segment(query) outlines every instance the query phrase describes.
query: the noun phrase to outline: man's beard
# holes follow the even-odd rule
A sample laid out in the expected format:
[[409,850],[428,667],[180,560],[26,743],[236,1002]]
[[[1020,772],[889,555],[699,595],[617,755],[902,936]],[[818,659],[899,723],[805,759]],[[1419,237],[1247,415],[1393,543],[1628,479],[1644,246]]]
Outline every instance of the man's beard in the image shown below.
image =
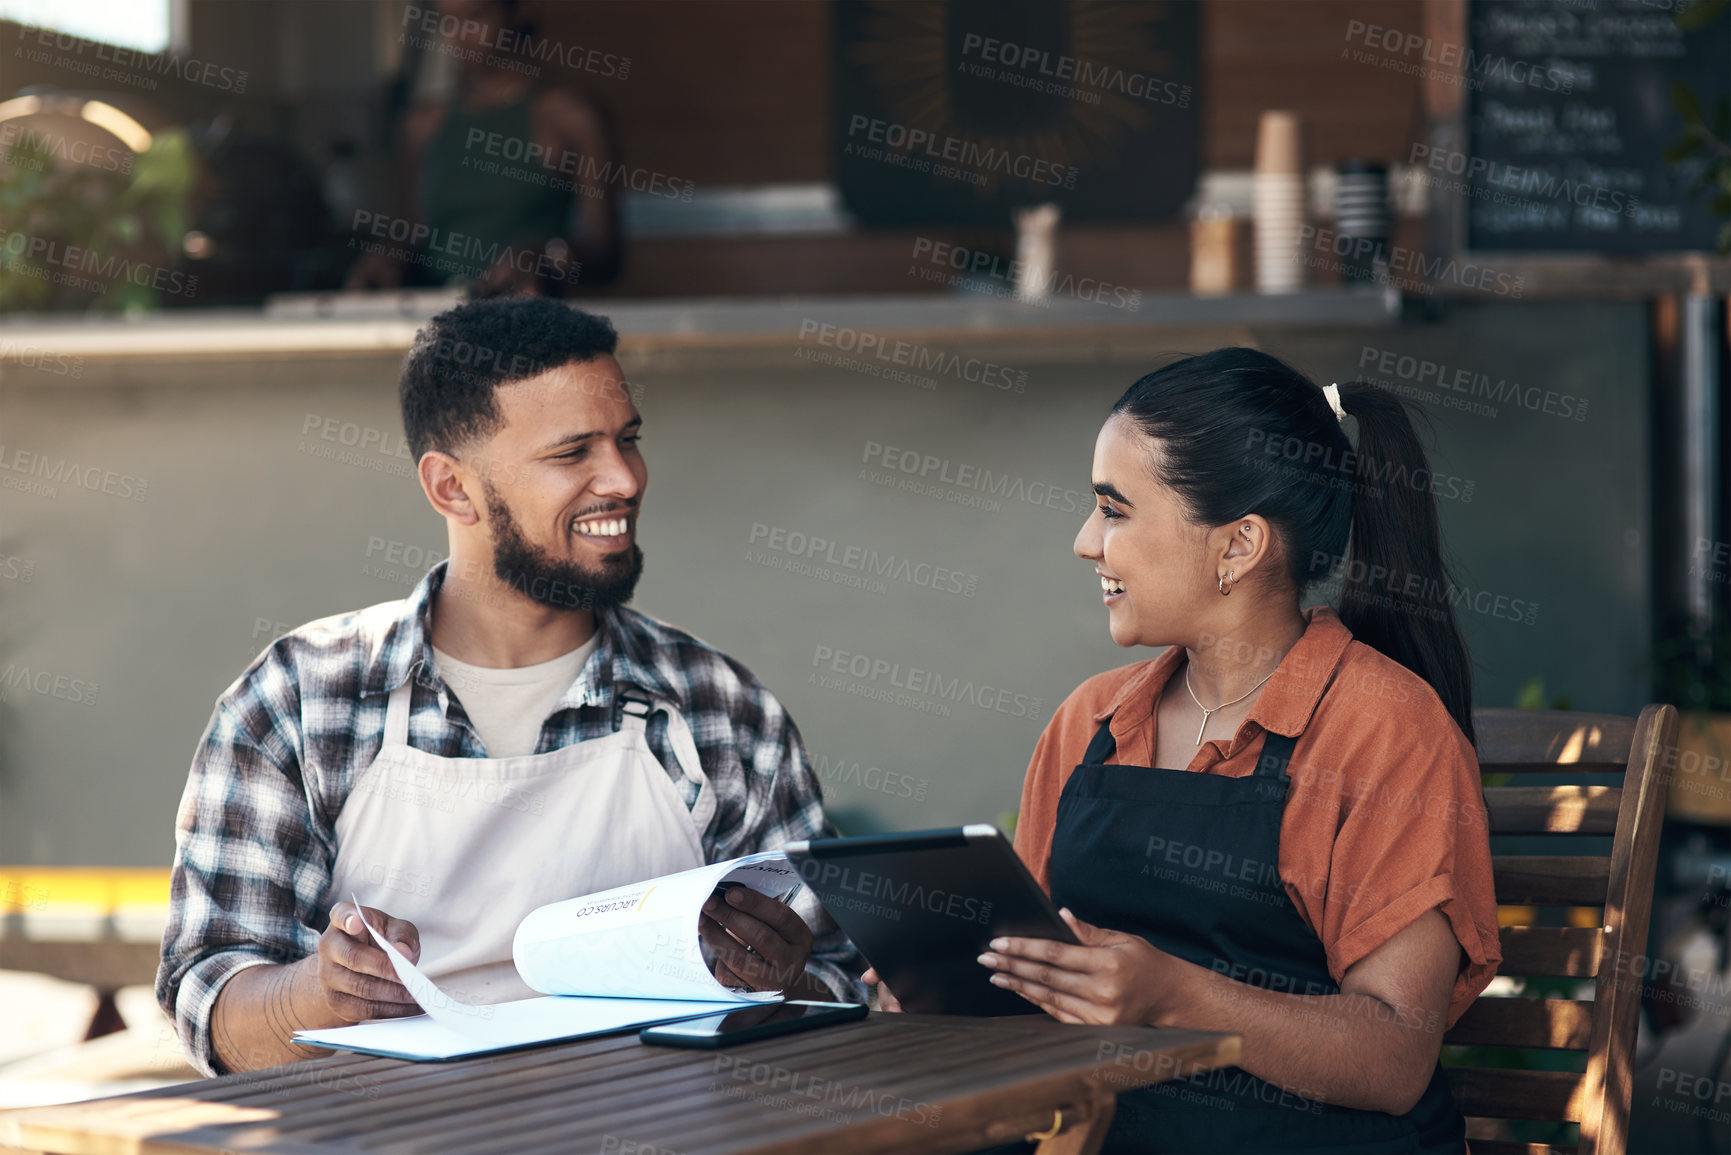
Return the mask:
[[483,483],[492,525],[495,575],[501,582],[541,604],[558,609],[603,609],[629,603],[642,570],[643,554],[635,542],[628,551],[609,557],[598,570],[554,557],[526,541],[506,504],[490,483]]

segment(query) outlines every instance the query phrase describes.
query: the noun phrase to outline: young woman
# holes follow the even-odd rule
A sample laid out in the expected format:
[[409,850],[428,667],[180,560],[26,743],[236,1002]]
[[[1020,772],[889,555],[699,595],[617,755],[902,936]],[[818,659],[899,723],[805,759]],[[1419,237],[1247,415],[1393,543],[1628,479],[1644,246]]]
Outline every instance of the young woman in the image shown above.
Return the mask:
[[[1099,576],[1111,635],[1118,645],[1168,647],[1161,656],[1092,677],[1069,695],[1039,740],[1024,784],[1016,848],[1061,907],[1083,945],[1000,938],[981,959],[993,978],[1062,1021],[1227,1031],[1243,1036],[1241,1066],[1121,1094],[1106,1151],[1463,1151],[1464,1126],[1437,1064],[1442,1032],[1489,982],[1500,959],[1488,840],[1472,736],[1469,660],[1450,607],[1430,471],[1402,401],[1367,383],[1323,390],[1272,356],[1232,347],[1173,363],[1138,380],[1114,406],[1097,439],[1091,476],[1098,503],[1073,545]],[[1302,592],[1326,578],[1340,578],[1342,609],[1299,609]],[[1358,428],[1356,451],[1341,424],[1349,414]]]

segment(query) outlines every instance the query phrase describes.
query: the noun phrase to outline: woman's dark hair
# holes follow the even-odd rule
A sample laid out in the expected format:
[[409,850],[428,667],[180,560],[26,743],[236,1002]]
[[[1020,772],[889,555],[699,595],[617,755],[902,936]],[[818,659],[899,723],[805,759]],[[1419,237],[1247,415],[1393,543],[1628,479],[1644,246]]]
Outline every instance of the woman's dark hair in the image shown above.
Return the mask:
[[1194,524],[1217,527],[1255,513],[1274,528],[1290,581],[1299,593],[1328,576],[1342,577],[1340,617],[1355,637],[1408,668],[1431,686],[1471,742],[1471,663],[1454,613],[1428,462],[1404,400],[1365,381],[1340,385],[1341,407],[1358,422],[1359,442],[1355,451],[1321,388],[1282,361],[1254,349],[1231,347],[1180,360],[1143,376],[1111,408],[1160,444],[1152,466],[1157,479],[1176,493]]

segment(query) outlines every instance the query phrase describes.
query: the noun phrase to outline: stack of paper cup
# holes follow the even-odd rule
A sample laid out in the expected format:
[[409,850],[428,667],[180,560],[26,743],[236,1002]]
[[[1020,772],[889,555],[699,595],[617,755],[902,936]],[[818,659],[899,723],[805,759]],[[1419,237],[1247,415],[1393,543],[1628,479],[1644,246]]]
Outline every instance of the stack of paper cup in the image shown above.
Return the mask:
[[1305,192],[1300,143],[1300,129],[1297,114],[1287,111],[1265,111],[1260,118],[1255,158],[1253,201],[1256,288],[1264,294],[1300,291],[1306,280],[1301,230],[1305,222]]
[[1370,282],[1376,278],[1375,261],[1388,259],[1384,251],[1390,232],[1387,166],[1378,162],[1345,158],[1336,164],[1336,234],[1341,238],[1352,238],[1353,242],[1339,258],[1342,282]]

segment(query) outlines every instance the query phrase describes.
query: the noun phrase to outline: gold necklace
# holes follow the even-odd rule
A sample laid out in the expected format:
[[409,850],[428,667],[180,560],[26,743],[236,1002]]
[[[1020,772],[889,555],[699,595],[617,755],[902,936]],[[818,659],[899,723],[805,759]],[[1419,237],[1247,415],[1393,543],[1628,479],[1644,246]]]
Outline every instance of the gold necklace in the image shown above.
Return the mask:
[[1240,697],[1229,702],[1224,702],[1211,709],[1203,706],[1191,686],[1191,667],[1186,664],[1186,688],[1195,703],[1203,714],[1202,724],[1199,730],[1195,745],[1199,748],[1207,724],[1212,714],[1244,700],[1263,686],[1272,676],[1274,669],[1258,683]]

